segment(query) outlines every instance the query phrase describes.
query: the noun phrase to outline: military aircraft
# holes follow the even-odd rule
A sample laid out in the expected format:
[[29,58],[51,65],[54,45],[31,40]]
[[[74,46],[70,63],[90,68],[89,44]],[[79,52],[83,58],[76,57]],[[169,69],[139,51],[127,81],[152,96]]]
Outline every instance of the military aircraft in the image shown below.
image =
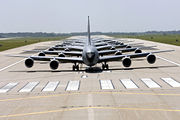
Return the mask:
[[[55,50],[51,51],[47,50],[23,50],[26,52],[38,52],[38,56],[46,56],[46,54],[53,55],[58,55],[60,57],[65,57],[66,55],[73,56],[78,56],[76,57],[82,56],[82,51],[71,51]],[[104,50],[98,51],[98,54],[101,56],[113,54],[116,55],[121,55],[126,52],[130,52],[134,51],[134,53],[142,53],[142,49],[155,47],[157,46],[146,46],[144,47],[139,47],[125,48],[110,50]]]
[[74,70],[79,70],[79,64],[84,64],[90,67],[91,68],[95,65],[99,63],[102,63],[102,69],[109,69],[107,62],[114,61],[119,61],[121,60],[124,67],[130,67],[131,65],[131,59],[135,58],[146,57],[148,62],[148,63],[152,64],[155,63],[156,59],[155,53],[169,52],[174,50],[155,51],[153,52],[138,53],[130,54],[117,55],[105,56],[100,56],[97,48],[94,46],[92,40],[91,42],[90,26],[89,15],[88,18],[88,36],[87,41],[86,41],[81,54],[82,57],[63,57],[45,56],[23,56],[13,55],[13,57],[22,57],[27,58],[25,61],[25,63],[26,67],[31,68],[33,65],[35,60],[36,61],[50,61],[50,67],[52,70],[56,70],[61,62],[66,63],[72,63],[74,64],[72,68]]

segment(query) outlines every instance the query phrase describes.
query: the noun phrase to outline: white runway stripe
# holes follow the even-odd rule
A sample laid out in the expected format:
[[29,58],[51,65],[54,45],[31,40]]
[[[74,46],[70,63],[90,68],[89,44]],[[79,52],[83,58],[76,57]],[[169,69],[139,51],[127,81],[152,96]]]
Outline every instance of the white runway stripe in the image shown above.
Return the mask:
[[66,91],[74,91],[79,89],[80,81],[69,81],[69,82],[67,86]]
[[13,83],[9,83],[0,89],[0,93],[6,93],[7,92],[17,85],[18,83],[11,82]]
[[24,86],[19,92],[31,92],[35,87],[36,86],[37,86],[39,82],[30,82]]
[[174,87],[180,87],[180,83],[171,78],[160,78],[163,80],[171,86]]
[[126,88],[128,89],[133,88],[139,88],[137,86],[132,80],[128,79],[122,79],[120,80],[121,82],[125,87]]
[[160,86],[155,82],[151,79],[149,78],[142,78],[141,80],[150,88],[160,88]]
[[113,85],[111,80],[100,80],[101,89],[114,89]]
[[174,64],[178,66],[180,66],[180,64],[169,60],[159,56],[156,57],[159,58],[168,62]]
[[0,72],[9,68],[10,67],[11,67],[23,61],[25,59],[23,59],[19,61],[5,67],[1,69],[0,68]]
[[42,91],[55,91],[55,90],[59,84],[59,81],[55,81],[57,82],[48,82],[48,83],[44,88]]

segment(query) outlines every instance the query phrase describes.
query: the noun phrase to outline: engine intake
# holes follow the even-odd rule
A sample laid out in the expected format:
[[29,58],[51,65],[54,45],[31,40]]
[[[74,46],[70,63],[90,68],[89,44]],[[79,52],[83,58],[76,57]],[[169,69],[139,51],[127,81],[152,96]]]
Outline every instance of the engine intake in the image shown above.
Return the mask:
[[58,68],[59,64],[60,63],[56,60],[52,60],[50,63],[50,67],[52,70],[56,70]]
[[126,67],[130,67],[131,65],[131,59],[129,57],[125,57],[122,61],[123,66]]
[[135,53],[142,53],[142,50],[138,49],[137,50],[136,48]]
[[149,64],[151,64],[155,63],[156,59],[156,56],[152,54],[151,54],[147,56],[147,60]]
[[43,52],[41,52],[37,55],[40,56],[45,56],[45,53]]
[[25,65],[27,68],[31,68],[34,64],[34,60],[31,58],[27,58],[25,61]]
[[65,57],[65,54],[61,53],[57,56],[61,57]]
[[117,51],[116,53],[115,51],[115,55],[122,55],[122,52],[121,51]]
[[130,48],[132,47],[128,45],[127,47],[126,45],[126,48]]
[[50,51],[54,51],[54,49],[52,48],[47,49]]
[[113,46],[109,49],[111,50],[115,50],[115,47]]
[[65,48],[65,51],[70,51],[70,49],[69,48]]

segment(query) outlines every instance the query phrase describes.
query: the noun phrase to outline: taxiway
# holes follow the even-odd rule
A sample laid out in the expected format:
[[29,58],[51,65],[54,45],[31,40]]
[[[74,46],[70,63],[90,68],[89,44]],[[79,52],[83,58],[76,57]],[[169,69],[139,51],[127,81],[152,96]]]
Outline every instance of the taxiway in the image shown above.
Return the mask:
[[35,49],[39,46],[53,45],[51,42],[44,42],[30,45],[9,50],[0,53],[0,119],[5,120],[32,120],[36,119],[41,120],[50,120],[54,119],[67,120],[75,120],[79,119],[88,120],[119,120],[123,119],[130,120],[150,120],[154,119],[163,120],[169,119],[178,120],[180,117],[180,56],[180,47],[176,46],[136,39],[129,39],[135,42],[143,42],[145,46],[157,45],[157,49],[148,49],[144,51],[165,50],[171,49],[176,50],[173,52],[157,54],[158,58],[155,64],[149,65],[145,59],[139,59],[132,61],[132,65],[129,69],[125,69],[120,61],[118,62],[110,62],[109,64],[110,70],[101,71],[98,67],[101,67],[101,64],[96,66],[98,70],[96,72],[90,73],[85,71],[86,66],[82,65],[79,72],[70,70],[72,69],[72,64],[60,64],[59,69],[55,71],[50,70],[48,62],[36,62],[34,66],[29,69],[25,67],[22,58],[15,58],[4,56],[8,54],[15,54],[32,55],[32,53],[28,54],[21,50],[28,50]]

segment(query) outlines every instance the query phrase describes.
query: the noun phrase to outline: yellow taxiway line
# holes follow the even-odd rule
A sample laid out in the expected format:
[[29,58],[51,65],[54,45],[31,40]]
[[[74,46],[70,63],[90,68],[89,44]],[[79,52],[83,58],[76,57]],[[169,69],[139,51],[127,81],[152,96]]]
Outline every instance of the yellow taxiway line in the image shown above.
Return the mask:
[[16,117],[20,117],[32,115],[38,115],[42,114],[55,113],[59,112],[74,111],[81,110],[92,109],[96,109],[111,110],[121,110],[136,111],[160,111],[164,112],[162,111],[167,112],[180,112],[180,109],[161,109],[145,108],[131,108],[115,107],[78,107],[76,108],[71,108],[63,109],[51,110],[47,111],[35,112],[26,113],[14,114],[4,115],[0,115],[0,118]]
[[95,94],[110,94],[125,95],[145,95],[160,96],[180,96],[180,94],[173,94],[157,93],[144,93],[128,92],[118,92],[114,91],[110,92],[106,91],[108,92],[80,92],[66,93],[62,93],[50,95],[38,96],[25,97],[17,98],[16,98],[0,99],[0,102],[15,101],[25,100],[36,99],[46,98],[57,97],[71,95],[80,95]]

